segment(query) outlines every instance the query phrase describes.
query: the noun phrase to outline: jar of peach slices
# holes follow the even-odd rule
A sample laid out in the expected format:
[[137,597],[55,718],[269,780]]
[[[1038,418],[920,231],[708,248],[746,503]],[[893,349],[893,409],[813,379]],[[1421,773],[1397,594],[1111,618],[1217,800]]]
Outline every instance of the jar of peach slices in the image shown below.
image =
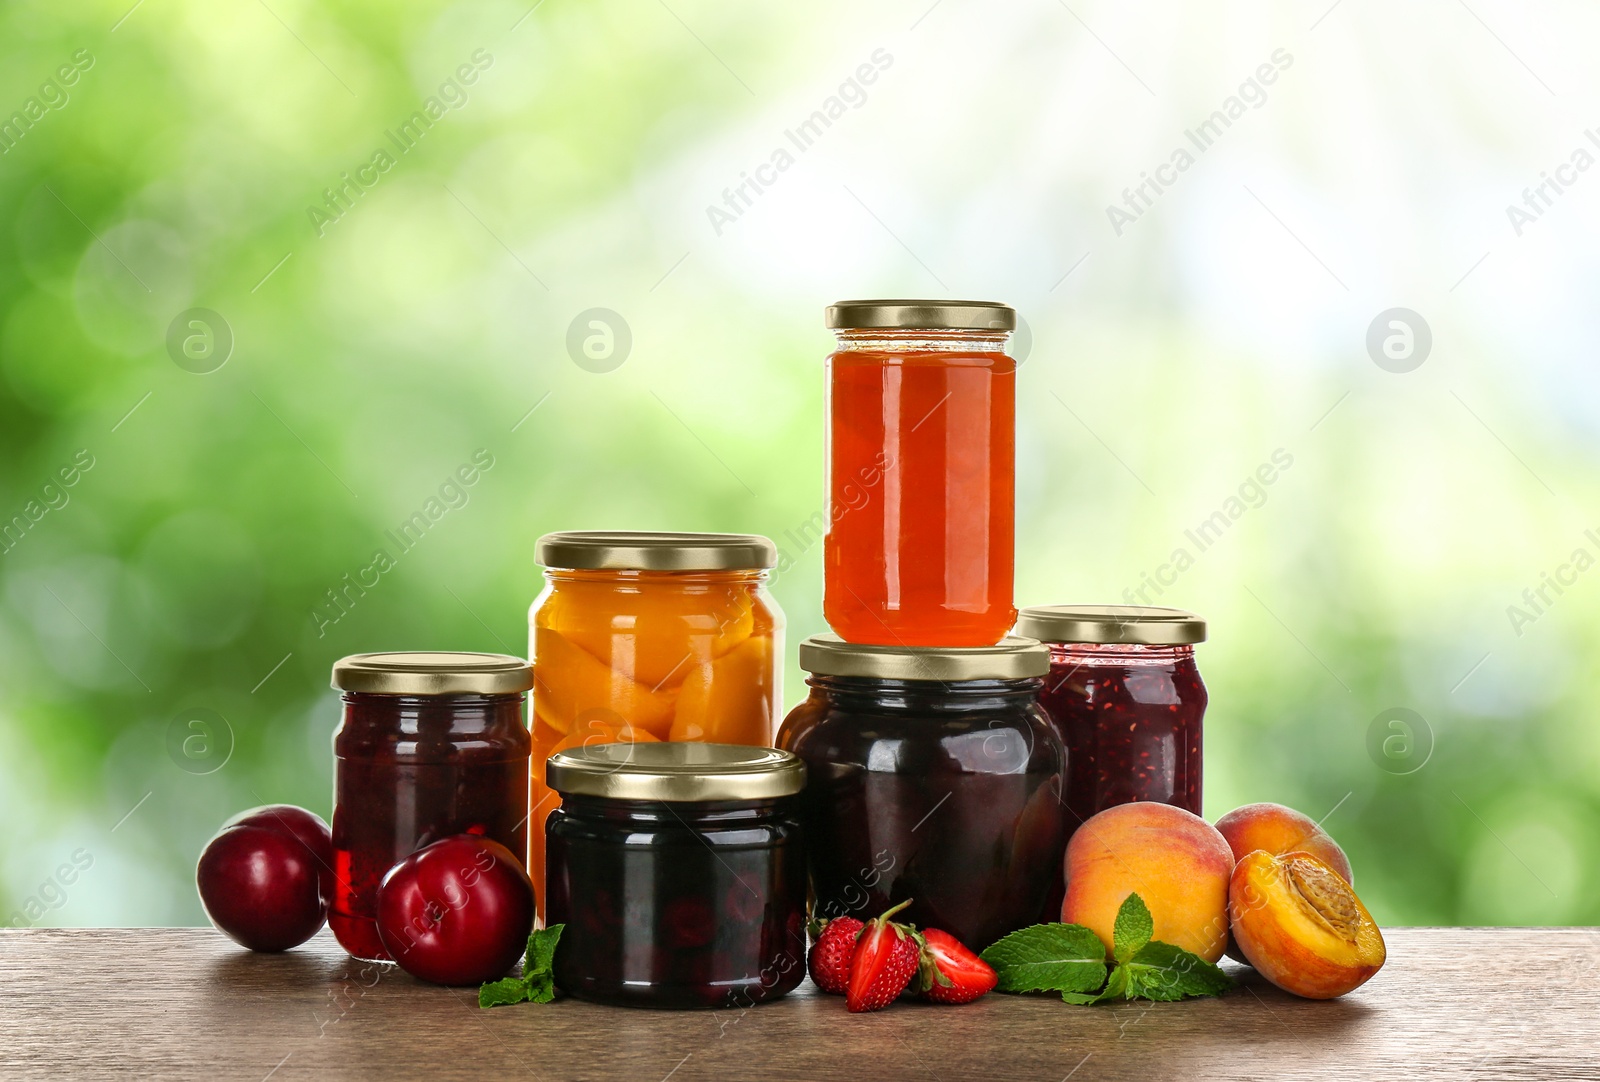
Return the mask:
[[566,532],[547,534],[537,542],[536,557],[545,567],[546,587],[530,610],[531,654],[534,672],[529,870],[543,902],[545,820],[561,800],[545,783],[545,759],[573,747],[629,742],[682,741],[771,746],[780,709],[784,616],[765,586],[778,552],[770,539],[755,535],[622,532]]

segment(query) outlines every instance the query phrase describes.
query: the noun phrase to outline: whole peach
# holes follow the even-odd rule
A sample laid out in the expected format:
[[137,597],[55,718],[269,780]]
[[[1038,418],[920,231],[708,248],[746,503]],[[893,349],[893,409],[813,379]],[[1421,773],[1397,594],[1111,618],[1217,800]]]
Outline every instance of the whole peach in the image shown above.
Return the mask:
[[1108,808],[1084,822],[1073,835],[1065,854],[1066,892],[1062,908],[1062,922],[1082,924],[1096,932],[1111,952],[1116,914],[1129,893],[1138,893],[1152,915],[1155,939],[1178,946],[1215,963],[1228,944],[1227,893],[1234,860],[1226,839],[1204,819],[1180,808],[1157,802],[1135,802]]
[[1216,827],[1228,842],[1236,861],[1256,850],[1263,850],[1274,855],[1282,855],[1292,852],[1304,852],[1320,860],[1353,886],[1353,876],[1348,858],[1338,844],[1313,819],[1281,804],[1262,802],[1241,806],[1217,820]]

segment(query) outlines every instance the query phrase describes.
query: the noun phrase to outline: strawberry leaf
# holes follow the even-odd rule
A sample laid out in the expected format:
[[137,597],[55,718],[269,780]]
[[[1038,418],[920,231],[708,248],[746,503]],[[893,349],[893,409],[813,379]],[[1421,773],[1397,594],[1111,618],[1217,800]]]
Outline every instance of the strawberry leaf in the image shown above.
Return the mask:
[[1105,946],[1092,930],[1080,925],[1053,923],[1036,925],[1013,932],[985,949],[979,957],[994,969],[998,978],[997,991],[1012,993],[1046,991],[1080,994],[1094,992],[1106,982]]
[[1113,934],[1114,954],[1117,963],[1125,965],[1137,955],[1153,938],[1153,920],[1146,905],[1137,893],[1130,893],[1124,900],[1115,919]]

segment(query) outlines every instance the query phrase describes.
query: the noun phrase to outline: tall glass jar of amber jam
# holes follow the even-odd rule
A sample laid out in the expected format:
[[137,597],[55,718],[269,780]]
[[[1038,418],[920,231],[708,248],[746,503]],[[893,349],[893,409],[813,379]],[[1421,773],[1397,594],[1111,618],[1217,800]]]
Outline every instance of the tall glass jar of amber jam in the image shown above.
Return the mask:
[[1062,605],[1023,608],[1017,626],[1018,633],[1042,640],[1049,646],[1052,663],[1040,698],[1069,751],[1067,802],[1069,831],[1108,806],[1137,801],[1163,802],[1202,815],[1202,725],[1208,697],[1194,658],[1195,644],[1206,640],[1206,621],[1192,612],[1166,607]]
[[543,901],[545,820],[561,799],[546,783],[545,763],[549,755],[575,747],[665,741],[771,746],[780,708],[784,616],[765,585],[778,553],[771,540],[757,535],[624,532],[565,532],[545,535],[537,541],[536,557],[545,567],[546,587],[530,609],[530,638],[534,672],[529,870]]
[[837,349],[827,358],[829,518],[825,547],[825,615],[832,629],[846,641],[869,644],[952,647],[985,646],[999,642],[1013,624],[1015,421],[1015,361],[1004,350],[1017,319],[1012,307],[989,302],[924,300],[843,301],[826,309],[826,325],[836,333]]
[[394,864],[434,841],[454,834],[480,834],[521,855],[526,849],[530,742],[524,722],[525,701],[533,678],[527,661],[506,655],[450,652],[402,652],[353,655],[334,664],[332,686],[342,692],[343,716],[334,737],[335,789],[332,834],[336,885],[328,922],[338,942],[353,956],[367,960],[390,959],[376,932],[376,891],[381,880]]

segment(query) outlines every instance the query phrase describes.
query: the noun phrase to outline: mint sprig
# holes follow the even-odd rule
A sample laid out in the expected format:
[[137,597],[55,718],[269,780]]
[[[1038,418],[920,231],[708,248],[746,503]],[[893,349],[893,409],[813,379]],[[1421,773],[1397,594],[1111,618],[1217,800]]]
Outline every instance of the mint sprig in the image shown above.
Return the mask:
[[1108,973],[1104,944],[1092,930],[1077,924],[1040,924],[1014,932],[991,945],[980,955],[998,974],[997,992],[1055,991],[1067,1002],[1081,1005],[1140,998],[1158,1001],[1173,1001],[1195,996],[1214,996],[1234,986],[1231,978],[1216,966],[1182,948],[1153,939],[1153,920],[1146,905],[1136,893],[1130,893],[1120,908],[1113,927],[1113,966]]
[[983,951],[979,956],[995,970],[998,978],[997,991],[1012,993],[1047,991],[1093,992],[1107,981],[1104,945],[1093,931],[1081,925],[1050,923],[1023,928],[1002,938]]
[[529,937],[522,976],[505,978],[485,983],[479,989],[479,1008],[487,1008],[524,1002],[547,1003],[554,999],[555,991],[552,968],[555,951],[565,924],[557,924],[533,932]]

